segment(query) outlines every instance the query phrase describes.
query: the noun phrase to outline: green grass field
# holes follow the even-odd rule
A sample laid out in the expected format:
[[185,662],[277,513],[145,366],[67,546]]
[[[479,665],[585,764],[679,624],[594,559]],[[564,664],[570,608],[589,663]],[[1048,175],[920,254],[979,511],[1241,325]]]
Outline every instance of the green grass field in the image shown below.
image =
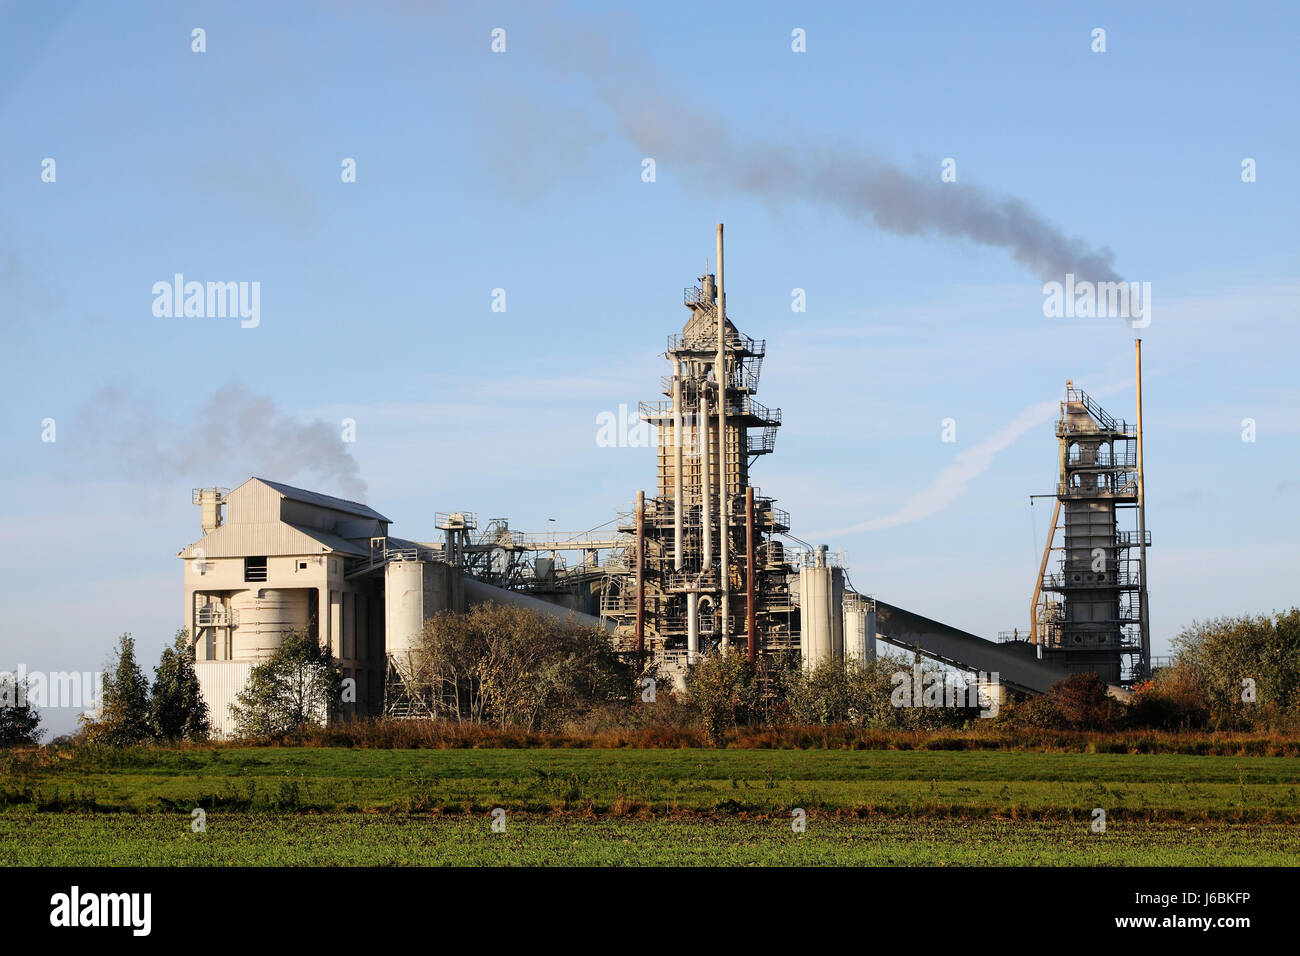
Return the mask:
[[444,817],[396,814],[305,814],[236,812],[210,814],[206,833],[191,833],[191,817],[184,813],[114,814],[17,812],[0,815],[0,839],[9,865],[161,865],[166,866],[297,865],[563,865],[638,866],[727,865],[1294,865],[1300,857],[1300,831],[1294,825],[1245,825],[1113,823],[1105,834],[1091,834],[1086,823],[881,819],[847,820],[809,818],[805,833],[795,834],[787,821],[727,817],[650,820],[605,817],[508,815],[504,833],[494,833],[487,815]]
[[[750,750],[374,750],[220,747],[204,749],[75,752],[61,757],[9,761],[0,778],[0,840],[8,864],[336,864],[359,865],[484,864],[875,864],[1276,865],[1300,863],[1300,758],[955,751]],[[496,806],[507,810],[506,833],[493,833],[489,813]],[[207,833],[191,833],[191,811],[198,806],[207,813]],[[792,808],[808,811],[806,833],[791,831]],[[1090,832],[1092,809],[1106,810],[1107,832]]]

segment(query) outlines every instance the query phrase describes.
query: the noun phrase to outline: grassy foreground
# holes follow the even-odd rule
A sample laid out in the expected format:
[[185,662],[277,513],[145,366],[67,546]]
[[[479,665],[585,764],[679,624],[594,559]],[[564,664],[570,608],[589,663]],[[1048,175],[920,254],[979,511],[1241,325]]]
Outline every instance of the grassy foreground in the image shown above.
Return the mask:
[[[217,747],[68,752],[7,761],[0,769],[0,842],[7,865],[113,864],[577,865],[800,864],[1279,865],[1300,863],[1300,758],[958,751],[818,750],[377,750]],[[793,833],[790,822],[795,807],[808,812],[806,833]],[[506,810],[506,832],[493,832],[489,812],[497,806]],[[1090,832],[1092,810],[1106,810],[1106,833]],[[191,833],[191,811],[205,810],[207,832]]]
[[320,815],[239,812],[209,816],[207,833],[192,833],[189,814],[35,814],[19,812],[0,815],[0,838],[9,865],[149,865],[174,866],[289,865],[653,866],[726,865],[1175,865],[1294,865],[1300,857],[1300,829],[1290,825],[1113,824],[1105,834],[1090,834],[1087,825],[1036,821],[872,820],[808,819],[806,833],[796,834],[787,821],[728,818],[659,819],[511,815],[504,832],[494,833],[488,816],[434,817],[329,813]]

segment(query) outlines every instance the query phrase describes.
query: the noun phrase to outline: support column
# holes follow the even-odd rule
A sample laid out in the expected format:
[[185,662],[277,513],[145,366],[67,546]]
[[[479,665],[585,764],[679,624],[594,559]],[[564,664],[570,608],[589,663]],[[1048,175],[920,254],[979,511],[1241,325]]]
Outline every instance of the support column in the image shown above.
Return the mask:
[[636,583],[636,601],[635,634],[639,667],[645,649],[644,630],[645,585],[644,564],[645,551],[644,528],[644,512],[645,506],[644,491],[638,491],[636,503],[636,559],[635,563]]
[[866,652],[865,661],[873,661],[876,656],[876,641],[878,624],[876,604],[874,598],[868,600],[868,608],[866,614]]
[[712,536],[711,503],[712,489],[710,461],[711,451],[708,390],[702,387],[699,402],[700,412],[697,427],[700,431],[701,447],[701,490],[702,554],[701,573],[710,572],[712,561]]
[[747,649],[749,663],[755,663],[757,650],[756,617],[755,602],[756,598],[755,575],[754,502],[753,486],[748,486],[746,490],[745,500],[746,516],[746,561],[747,583],[746,603]]
[[683,473],[683,426],[681,376],[681,360],[674,356],[673,360],[674,372],[673,378],[674,444],[673,454],[674,472],[674,570],[680,572],[683,567]]
[[1049,531],[1031,601],[1030,636],[1030,643],[1036,645],[1040,642],[1039,625],[1037,617],[1038,602],[1041,595],[1043,579],[1049,562],[1061,508],[1061,497],[1055,499]]

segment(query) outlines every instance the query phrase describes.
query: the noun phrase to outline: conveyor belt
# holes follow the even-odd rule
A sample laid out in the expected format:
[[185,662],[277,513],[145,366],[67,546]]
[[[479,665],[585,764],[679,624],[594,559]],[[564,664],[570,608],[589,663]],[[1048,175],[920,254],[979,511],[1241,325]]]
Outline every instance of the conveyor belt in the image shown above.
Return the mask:
[[1045,693],[1052,684],[1068,676],[1065,671],[1037,659],[1034,646],[1025,642],[1003,643],[993,642],[945,624],[876,600],[877,638],[906,650],[915,650],[937,661],[964,669],[989,673],[997,672],[1002,685],[1019,692]]

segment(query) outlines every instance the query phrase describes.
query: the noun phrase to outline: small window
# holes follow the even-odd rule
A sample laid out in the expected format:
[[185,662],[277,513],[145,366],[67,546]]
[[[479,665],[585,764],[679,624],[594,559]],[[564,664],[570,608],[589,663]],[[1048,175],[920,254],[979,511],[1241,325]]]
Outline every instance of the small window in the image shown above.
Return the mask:
[[298,561],[298,570],[306,570],[309,564],[305,561]]
[[265,582],[267,579],[267,559],[264,555],[259,557],[246,557],[244,560],[244,578],[246,582]]

